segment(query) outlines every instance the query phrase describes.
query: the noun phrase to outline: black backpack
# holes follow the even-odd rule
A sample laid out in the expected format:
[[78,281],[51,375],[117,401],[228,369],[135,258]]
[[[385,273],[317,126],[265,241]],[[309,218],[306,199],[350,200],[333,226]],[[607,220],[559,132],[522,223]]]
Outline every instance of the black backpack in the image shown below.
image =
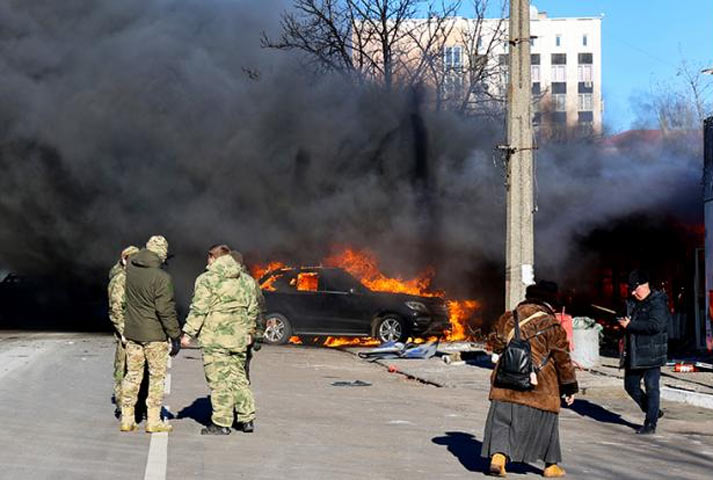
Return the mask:
[[[535,386],[532,382],[531,374],[536,371],[533,365],[531,355],[531,347],[528,340],[522,338],[518,319],[517,310],[513,310],[514,325],[514,336],[507,344],[499,359],[496,369],[493,385],[496,387],[510,389],[520,391],[531,391]],[[540,314],[535,314],[524,321],[523,325]]]

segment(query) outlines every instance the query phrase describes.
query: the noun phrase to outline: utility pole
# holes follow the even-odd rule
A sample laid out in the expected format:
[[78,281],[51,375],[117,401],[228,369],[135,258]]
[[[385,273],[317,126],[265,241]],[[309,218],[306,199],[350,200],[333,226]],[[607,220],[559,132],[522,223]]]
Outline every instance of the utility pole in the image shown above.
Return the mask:
[[526,286],[534,282],[534,242],[533,143],[531,100],[530,14],[529,0],[510,0],[509,39],[509,78],[507,94],[507,175],[506,184],[507,196],[506,219],[506,307],[509,311],[524,299]]

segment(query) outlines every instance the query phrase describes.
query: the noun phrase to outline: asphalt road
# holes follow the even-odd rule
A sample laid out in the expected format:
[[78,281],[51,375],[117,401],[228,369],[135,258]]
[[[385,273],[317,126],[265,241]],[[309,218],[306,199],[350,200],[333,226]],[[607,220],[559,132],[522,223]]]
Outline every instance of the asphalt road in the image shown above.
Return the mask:
[[[255,434],[234,433],[227,437],[200,437],[201,424],[209,421],[210,409],[198,350],[185,350],[172,362],[170,390],[165,402],[176,418],[172,420],[175,430],[172,434],[119,433],[111,404],[113,341],[108,335],[33,334],[0,332],[0,479],[131,479],[154,478],[185,479],[458,479],[481,478],[485,462],[478,457],[488,403],[486,389],[439,388],[419,383],[340,351],[301,347],[267,347],[258,353],[252,369],[258,410]],[[640,416],[624,398],[589,399],[574,410],[564,410],[560,417],[564,464],[570,479],[709,479],[713,470],[713,412],[669,403],[657,436],[642,438],[632,434]],[[509,478],[540,478],[541,466],[512,466]],[[371,386],[333,386],[334,381],[365,381]]]

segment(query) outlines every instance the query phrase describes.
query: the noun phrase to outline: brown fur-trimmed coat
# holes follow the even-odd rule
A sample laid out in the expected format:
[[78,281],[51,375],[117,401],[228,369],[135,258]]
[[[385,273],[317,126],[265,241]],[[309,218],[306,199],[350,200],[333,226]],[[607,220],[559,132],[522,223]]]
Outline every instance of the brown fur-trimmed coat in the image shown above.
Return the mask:
[[[492,386],[495,370],[491,378],[490,401],[495,400],[521,404],[547,411],[558,413],[560,408],[560,396],[575,394],[578,390],[574,367],[569,356],[569,346],[565,330],[555,318],[550,306],[532,301],[526,301],[517,306],[518,316],[520,323],[534,313],[541,311],[548,314],[532,320],[521,328],[522,337],[529,340],[531,346],[533,366],[539,366],[545,356],[549,354],[549,359],[537,376],[539,382],[533,390],[524,392]],[[513,312],[507,312],[499,318],[494,331],[488,339],[495,353],[501,353],[506,346],[508,334],[514,329]]]

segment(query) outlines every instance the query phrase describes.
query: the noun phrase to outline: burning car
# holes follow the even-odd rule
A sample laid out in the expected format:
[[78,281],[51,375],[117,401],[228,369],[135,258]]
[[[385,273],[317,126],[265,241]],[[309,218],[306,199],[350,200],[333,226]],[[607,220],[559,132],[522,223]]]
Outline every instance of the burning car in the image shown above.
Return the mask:
[[260,278],[259,282],[264,293],[267,308],[266,319],[265,342],[273,344],[284,344],[293,336],[327,336],[372,337],[382,342],[403,340],[409,337],[428,336],[442,336],[450,327],[448,306],[442,298],[376,291],[371,290],[342,268],[328,267],[302,267],[298,268],[281,268],[267,273]]

